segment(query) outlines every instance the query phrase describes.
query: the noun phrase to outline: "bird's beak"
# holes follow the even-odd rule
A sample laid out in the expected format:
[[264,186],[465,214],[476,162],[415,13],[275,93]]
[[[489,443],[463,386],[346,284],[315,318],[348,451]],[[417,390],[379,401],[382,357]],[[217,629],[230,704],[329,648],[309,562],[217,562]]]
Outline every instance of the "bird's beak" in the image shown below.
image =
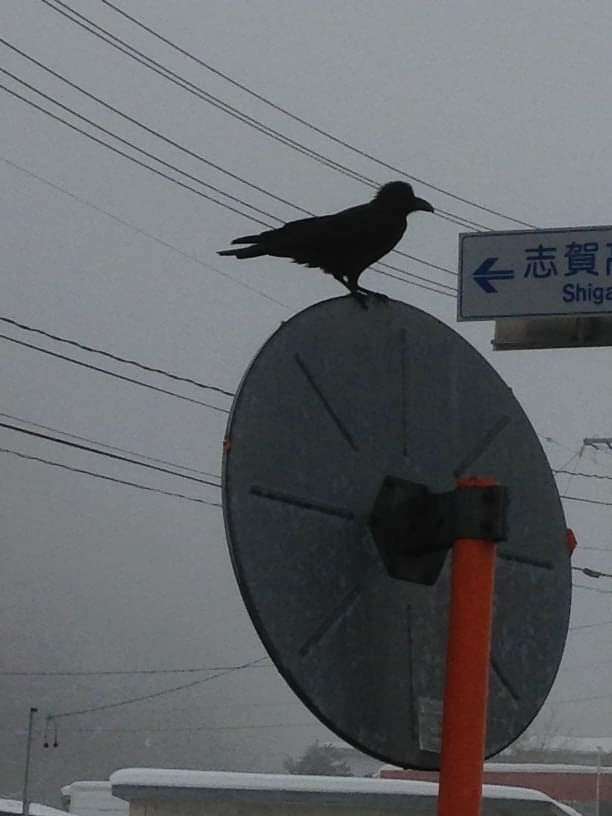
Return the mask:
[[434,208],[430,203],[423,199],[415,197],[414,201],[413,210],[417,211],[434,212]]

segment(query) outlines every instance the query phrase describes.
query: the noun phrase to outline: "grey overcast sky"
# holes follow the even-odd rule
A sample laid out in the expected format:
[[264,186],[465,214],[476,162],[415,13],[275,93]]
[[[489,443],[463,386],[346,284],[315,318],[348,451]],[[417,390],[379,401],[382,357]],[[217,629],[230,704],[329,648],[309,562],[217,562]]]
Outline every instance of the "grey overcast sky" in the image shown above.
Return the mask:
[[[522,2],[375,0],[205,0],[116,0],[116,4],[215,68],[338,137],[437,187],[541,227],[610,224],[612,7],[607,0]],[[1,316],[233,391],[256,350],[281,321],[310,304],[338,294],[337,284],[317,272],[268,258],[242,264],[215,256],[231,238],[258,225],[124,159],[3,91],[0,166],[3,235]],[[43,672],[237,665],[264,655],[234,585],[219,508],[104,481],[2,452],[2,671]],[[58,787],[79,778],[99,778],[124,765],[281,770],[283,757],[329,736],[267,664],[146,702],[62,720],[57,750],[34,749],[33,793],[40,801],[57,802]],[[119,53],[39,0],[2,0],[0,26],[4,39],[98,97],[229,171],[313,212],[324,213],[367,200],[369,187],[272,140]],[[88,370],[2,339],[2,413],[218,475],[225,414]],[[612,436],[610,349],[492,353],[492,323],[456,325],[454,299],[367,271],[361,282],[426,310],[455,328],[479,349],[511,386],[541,436],[552,466],[612,476],[612,453],[578,452],[584,436]],[[534,730],[594,737],[611,734],[610,664],[612,581],[577,574],[571,625],[592,627],[571,633],[561,672]],[[2,712],[0,794],[20,796],[27,709],[36,704],[43,715],[97,706],[166,689],[207,675],[173,674],[148,676],[0,677]],[[245,114],[381,184],[397,175],[293,121],[148,35],[99,0],[71,0],[70,7]],[[147,134],[0,44],[2,68],[160,158],[286,221],[298,213]],[[0,447],[172,492],[218,502],[219,490],[2,429]],[[611,506],[566,501],[566,514],[581,543],[574,563],[612,573]],[[226,408],[229,398],[143,372],[3,323],[0,333]],[[400,248],[439,266],[456,269],[458,226],[430,215],[416,215]],[[497,229],[512,229],[512,223],[416,184],[414,190],[438,207]],[[612,502],[611,481],[562,476],[559,487],[571,495]],[[434,281],[454,285],[450,275],[396,255],[389,262]],[[1,84],[73,122],[78,121],[3,73]],[[184,180],[215,198],[224,197]]]

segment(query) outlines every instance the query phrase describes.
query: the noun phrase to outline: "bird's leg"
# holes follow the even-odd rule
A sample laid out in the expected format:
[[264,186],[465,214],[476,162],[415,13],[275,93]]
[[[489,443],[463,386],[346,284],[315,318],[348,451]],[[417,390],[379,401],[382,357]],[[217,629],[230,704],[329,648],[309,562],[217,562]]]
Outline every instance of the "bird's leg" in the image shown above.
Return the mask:
[[356,283],[352,283],[347,276],[337,275],[336,279],[349,290],[349,292],[357,301],[362,308],[367,310],[367,294],[361,291],[360,288]]

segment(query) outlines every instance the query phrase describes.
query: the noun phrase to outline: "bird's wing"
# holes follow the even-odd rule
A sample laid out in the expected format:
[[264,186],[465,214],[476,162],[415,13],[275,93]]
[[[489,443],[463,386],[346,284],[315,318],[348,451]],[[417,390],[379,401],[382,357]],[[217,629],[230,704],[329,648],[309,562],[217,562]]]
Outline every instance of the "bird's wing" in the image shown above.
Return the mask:
[[368,204],[354,207],[335,214],[293,221],[278,229],[262,234],[257,243],[270,254],[285,257],[290,257],[297,262],[313,266],[324,266],[329,254],[341,252],[355,246],[371,231],[371,215],[370,208]]

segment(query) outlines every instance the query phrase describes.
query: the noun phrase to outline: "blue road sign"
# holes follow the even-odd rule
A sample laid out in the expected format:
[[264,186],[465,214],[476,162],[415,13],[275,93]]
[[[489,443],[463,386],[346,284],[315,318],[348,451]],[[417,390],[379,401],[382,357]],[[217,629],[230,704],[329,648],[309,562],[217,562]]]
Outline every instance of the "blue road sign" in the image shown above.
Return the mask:
[[519,231],[468,233],[459,236],[459,275],[458,320],[479,320],[512,317],[573,315],[603,315],[612,313],[612,226]]

